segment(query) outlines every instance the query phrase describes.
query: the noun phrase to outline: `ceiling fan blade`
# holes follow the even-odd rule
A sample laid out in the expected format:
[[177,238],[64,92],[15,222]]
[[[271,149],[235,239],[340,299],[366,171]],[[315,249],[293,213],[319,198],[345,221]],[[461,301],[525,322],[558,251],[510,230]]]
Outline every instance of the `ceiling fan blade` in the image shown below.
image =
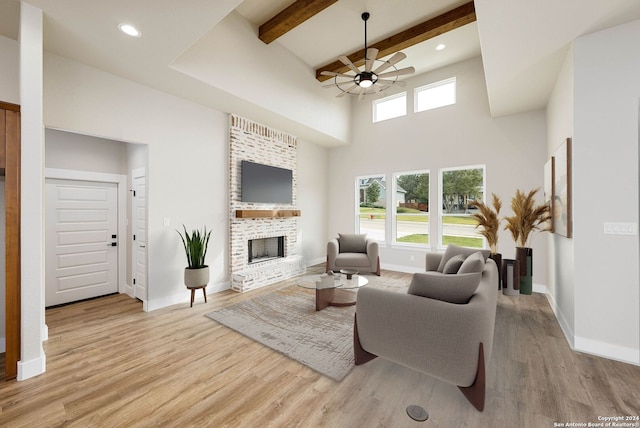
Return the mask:
[[323,88],[326,88],[339,87],[342,85],[349,84],[353,85],[354,84],[353,80],[349,80],[347,81],[337,82],[333,82],[329,84],[322,85]]
[[358,85],[355,84],[346,90],[342,90],[345,92],[342,92],[336,96],[337,98],[342,97],[348,93],[350,93],[350,91],[358,86]]
[[397,70],[386,72],[387,73],[378,74],[378,78],[383,78],[399,76],[412,74],[415,73],[415,69],[413,66],[409,66],[411,67],[408,67]]
[[406,82],[405,81],[393,80],[388,80],[380,79],[376,82],[379,83],[380,83],[384,85],[397,85],[402,87],[406,86]]
[[323,71],[319,74],[327,76],[335,76],[342,77],[352,79],[356,76],[346,74],[329,71]]
[[368,48],[366,52],[365,71],[367,72],[371,72],[374,63],[378,54],[379,50],[375,48]]
[[360,71],[351,61],[346,55],[343,55],[338,57],[338,60],[348,67],[357,74],[361,73],[360,72]]
[[397,52],[390,58],[382,64],[375,70],[374,69],[374,73],[378,74],[381,73],[388,68],[394,65],[400,61],[406,58],[406,54],[402,52]]

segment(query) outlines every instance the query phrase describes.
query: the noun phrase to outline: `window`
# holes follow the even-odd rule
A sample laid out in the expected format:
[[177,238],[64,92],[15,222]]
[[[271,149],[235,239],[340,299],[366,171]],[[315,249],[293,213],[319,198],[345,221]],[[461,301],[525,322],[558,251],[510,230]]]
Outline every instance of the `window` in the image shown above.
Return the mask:
[[429,171],[419,171],[415,172],[411,172],[395,174],[395,189],[394,193],[395,209],[393,210],[395,219],[395,242],[406,244],[420,244],[425,245],[429,243]]
[[477,222],[472,216],[475,207],[469,207],[469,202],[474,199],[484,200],[485,187],[485,165],[454,168],[448,168],[440,170],[440,187],[441,204],[439,208],[441,213],[440,232],[440,246],[451,244],[469,247],[485,248],[484,239],[475,229]]
[[384,175],[374,175],[370,176],[357,177],[356,182],[358,198],[357,211],[357,226],[358,233],[366,233],[368,238],[384,242],[385,238],[386,206],[386,180]]
[[420,112],[445,106],[455,104],[456,102],[456,77],[448,79],[417,88],[414,91],[414,112]]
[[397,94],[373,101],[373,121],[374,123],[397,117],[404,116],[407,114],[406,101],[406,91],[401,93]]

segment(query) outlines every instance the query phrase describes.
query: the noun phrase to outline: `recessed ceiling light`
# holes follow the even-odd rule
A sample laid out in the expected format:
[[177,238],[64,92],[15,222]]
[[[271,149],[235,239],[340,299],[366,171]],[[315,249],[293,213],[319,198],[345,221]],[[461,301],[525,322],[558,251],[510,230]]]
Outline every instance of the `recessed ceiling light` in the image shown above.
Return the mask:
[[124,33],[132,37],[141,37],[141,32],[134,25],[122,23],[118,25],[118,28]]
[[444,49],[445,49],[446,45],[442,44],[438,44],[436,47],[436,50],[440,51]]

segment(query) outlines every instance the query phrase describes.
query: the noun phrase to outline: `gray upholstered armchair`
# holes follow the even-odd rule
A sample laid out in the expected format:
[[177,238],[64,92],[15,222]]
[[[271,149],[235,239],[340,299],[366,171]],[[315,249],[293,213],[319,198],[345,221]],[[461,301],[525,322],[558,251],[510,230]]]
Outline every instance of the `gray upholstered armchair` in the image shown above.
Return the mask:
[[471,403],[480,411],[484,410],[485,392],[485,369],[492,351],[497,300],[497,268],[493,259],[487,259],[488,252],[473,251],[460,247],[450,246],[444,254],[431,254],[427,256],[427,272],[414,274],[407,293],[402,293],[369,287],[362,288],[358,292],[354,325],[354,349],[356,365],[363,364],[378,356],[434,377],[457,386]]
[[379,246],[377,242],[366,238],[366,234],[339,234],[339,237],[330,240],[327,245],[327,252],[326,271],[332,270],[337,271],[344,269],[353,269],[362,272],[372,272],[380,276]]

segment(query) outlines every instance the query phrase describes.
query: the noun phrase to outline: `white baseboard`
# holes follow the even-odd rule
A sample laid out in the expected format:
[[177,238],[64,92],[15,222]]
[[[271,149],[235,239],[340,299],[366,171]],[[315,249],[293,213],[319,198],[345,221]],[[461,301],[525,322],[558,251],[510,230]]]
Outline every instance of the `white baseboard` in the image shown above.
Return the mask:
[[18,367],[17,380],[22,381],[40,375],[46,371],[46,356],[43,351],[41,357],[27,361],[18,361]]
[[[231,289],[230,288],[230,282],[226,281],[228,282],[224,282],[215,284],[209,284],[207,287],[207,295],[208,295],[212,294]],[[187,301],[190,301],[190,298],[188,298]]]
[[546,285],[533,283],[532,286],[532,291],[536,293],[545,294],[546,296],[547,292],[547,288]]
[[[190,302],[190,292],[185,288],[183,292],[169,296],[157,299],[147,300],[143,309],[149,312],[177,304],[188,303]],[[221,282],[223,283],[209,284],[207,286],[207,295],[209,295],[230,289],[230,282]]]
[[557,304],[554,297],[550,294],[545,294],[563,333],[570,347],[573,351],[585,353],[600,357],[636,365],[640,365],[640,352],[638,349],[616,345],[582,337],[576,336]]
[[394,271],[398,272],[409,273],[416,273],[423,272],[425,271],[424,267],[420,268],[421,267],[412,267],[401,265],[385,264],[381,264],[381,269]]
[[601,357],[636,365],[640,365],[640,353],[638,349],[621,346],[576,336],[575,339],[575,350]]
[[47,341],[49,337],[48,330],[48,325],[46,324],[44,324],[41,331],[41,336],[43,341]]
[[574,338],[575,336],[573,330],[561,311],[554,297],[549,293],[546,294],[547,299],[565,337],[570,347],[575,350]]

